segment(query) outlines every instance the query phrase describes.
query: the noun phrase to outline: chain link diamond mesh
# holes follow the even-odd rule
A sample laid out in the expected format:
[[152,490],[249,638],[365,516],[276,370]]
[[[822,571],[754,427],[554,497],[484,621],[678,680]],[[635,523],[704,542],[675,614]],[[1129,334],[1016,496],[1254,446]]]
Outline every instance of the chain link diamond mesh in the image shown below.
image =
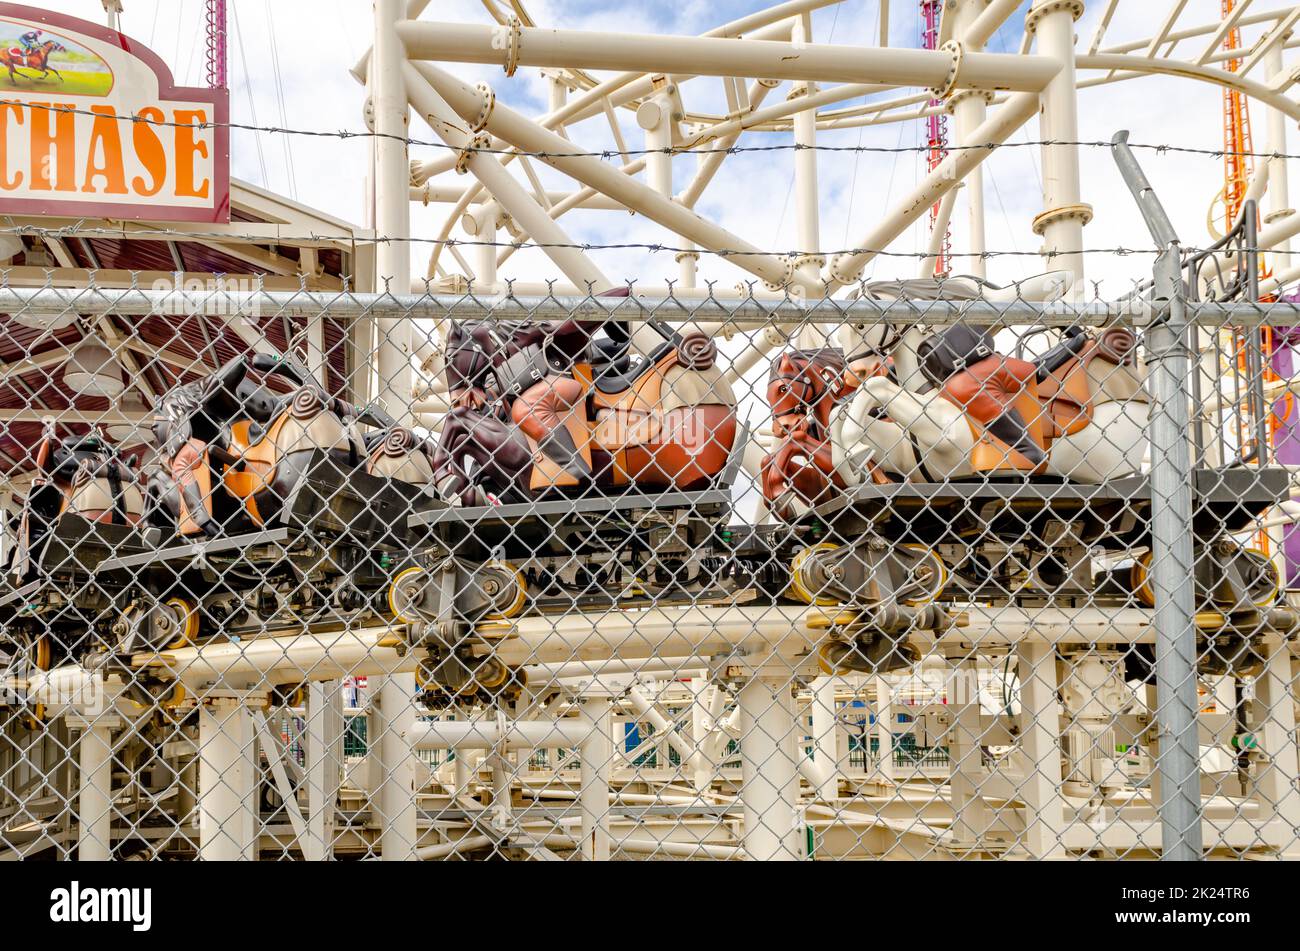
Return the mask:
[[[1294,307],[1256,300],[1229,245],[1183,260],[1182,325],[1159,286],[1114,303],[1073,297],[1059,272],[1000,288],[969,278],[863,284],[853,300],[655,298],[629,291],[584,299],[121,289],[0,286],[0,485],[6,512],[0,616],[0,853],[4,858],[541,859],[1151,858],[1181,847],[1212,856],[1274,857],[1300,854],[1296,735],[1294,468],[1300,461],[1292,360]],[[1173,398],[1152,383],[1160,369],[1183,365]],[[1164,516],[1188,545],[1170,547],[1152,525]],[[1171,471],[1182,501],[1161,496]]]

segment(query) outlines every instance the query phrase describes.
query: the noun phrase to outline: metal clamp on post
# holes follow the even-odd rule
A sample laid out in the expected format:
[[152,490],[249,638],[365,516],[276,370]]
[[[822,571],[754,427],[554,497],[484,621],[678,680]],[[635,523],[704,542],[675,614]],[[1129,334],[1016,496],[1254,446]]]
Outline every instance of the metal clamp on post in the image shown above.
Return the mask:
[[482,100],[479,113],[471,123],[471,131],[477,133],[485,130],[492,114],[496,100],[495,93],[491,86],[483,82],[478,82],[475,87],[480,93]]
[[520,19],[512,14],[508,22],[508,30],[506,50],[506,62],[504,66],[505,76],[513,77],[519,64],[519,57],[521,45],[522,25]]
[[1089,224],[1093,217],[1093,209],[1091,205],[1086,203],[1077,203],[1061,207],[1045,210],[1035,217],[1031,224],[1031,230],[1038,235],[1043,235],[1049,225],[1059,220],[1074,218],[1080,219],[1083,226]]
[[853,273],[844,273],[841,269],[842,259],[851,256],[847,255],[834,255],[831,260],[829,267],[830,275],[833,280],[844,285],[850,285],[856,283],[864,270],[864,267],[860,267]]
[[939,51],[948,53],[951,58],[949,69],[942,85],[931,87],[930,91],[934,99],[945,100],[950,96],[959,83],[961,68],[965,52],[965,45],[960,40],[951,40],[943,44]]
[[1045,0],[1045,2],[1037,3],[1025,16],[1025,34],[1035,34],[1038,21],[1047,14],[1062,9],[1068,9],[1075,21],[1080,19],[1084,11],[1084,3],[1080,0]]
[[995,98],[995,94],[992,90],[967,88],[952,92],[946,99],[944,103],[944,111],[950,115],[954,114],[958,104],[972,97],[982,98],[987,106],[992,104]]
[[468,170],[468,162],[474,154],[488,150],[491,146],[491,138],[486,134],[478,134],[472,138],[470,142],[458,152],[456,161],[455,170],[458,174],[466,174]]

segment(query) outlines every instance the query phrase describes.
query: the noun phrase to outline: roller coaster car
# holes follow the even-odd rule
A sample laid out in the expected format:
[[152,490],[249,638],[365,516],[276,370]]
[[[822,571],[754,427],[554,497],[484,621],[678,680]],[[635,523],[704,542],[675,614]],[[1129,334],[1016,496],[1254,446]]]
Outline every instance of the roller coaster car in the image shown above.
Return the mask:
[[35,649],[34,656],[42,666],[76,651],[79,644],[93,638],[94,620],[111,605],[112,590],[95,582],[94,569],[110,552],[139,550],[142,543],[135,529],[144,514],[144,499],[137,481],[134,456],[122,457],[114,447],[95,436],[81,436],[60,440],[51,429],[44,435],[36,450],[36,476],[13,527],[13,541],[4,564],[5,590],[0,595],[0,620],[7,638]]
[[[441,504],[432,496],[430,446],[380,411],[357,409],[327,395],[298,364],[286,358],[258,355],[250,363],[239,357],[205,379],[176,388],[160,400],[154,430],[164,463],[150,483],[149,551],[106,559],[97,573],[121,590],[111,641],[116,652],[161,647],[175,640],[177,630],[223,629],[226,633],[257,632],[272,624],[338,625],[381,604],[389,574],[406,556],[405,524],[410,512]],[[250,370],[289,383],[292,392],[280,395],[248,374]],[[376,430],[360,439],[355,434],[357,424]]]
[[716,485],[726,469],[737,435],[736,399],[717,362],[713,340],[698,332],[681,336],[662,324],[653,324],[663,341],[643,357],[630,354],[631,335],[623,325],[610,325],[602,338],[591,322],[570,320],[557,323],[466,322],[453,324],[447,340],[447,380],[452,402],[435,455],[435,479],[443,499],[470,507],[547,498],[699,490]]
[[397,619],[461,630],[483,619],[503,619],[525,612],[734,598],[736,586],[717,569],[725,557],[718,533],[731,509],[730,487],[740,466],[744,441],[737,418],[735,397],[716,361],[716,347],[704,334],[678,334],[662,324],[650,325],[661,341],[642,356],[632,354],[632,335],[623,324],[604,327],[574,320],[557,323],[457,323],[448,335],[447,376],[452,402],[435,456],[435,481],[452,507],[413,515],[408,534],[426,539],[421,563],[396,578],[390,593],[391,612]]
[[[879,324],[844,326],[839,349],[787,352],[775,360],[768,389],[779,446],[764,462],[763,489],[773,511],[796,524],[818,524],[843,543],[808,557],[809,589],[837,602],[864,598],[864,586],[877,577],[871,552],[855,539],[870,528],[895,544],[922,546],[947,572],[945,597],[1007,600],[1133,596],[1140,584],[1119,592],[1115,577],[1095,577],[1090,549],[1097,545],[1119,557],[1149,544],[1151,486],[1142,472],[1149,399],[1143,388],[1134,334],[1122,328],[1065,331],[1059,344],[1033,361],[1000,354],[988,332],[958,324],[922,340],[907,341],[907,332]],[[1286,497],[1287,475],[1279,469],[1234,466],[1194,473],[1195,540],[1202,608],[1238,616],[1261,608],[1257,588],[1277,596],[1271,568],[1228,536]],[[954,281],[910,282],[882,287],[878,296],[950,297]],[[972,299],[997,293],[972,282],[956,282],[957,296]],[[1124,577],[1145,574],[1141,563]]]
[[[304,369],[288,358],[257,354],[250,369],[287,381],[294,389],[290,395],[279,395],[247,375],[251,365],[239,356],[206,379],[174,388],[159,401],[153,429],[164,464],[150,481],[151,521],[167,533],[187,538],[231,536],[307,519],[306,527],[319,526],[328,531],[353,533],[359,541],[373,541],[376,524],[349,502],[363,500],[377,515],[390,505],[402,508],[427,485],[431,469],[423,443],[380,412],[355,408],[326,394]],[[380,434],[364,447],[355,436],[350,422],[379,427]],[[318,503],[320,518],[312,520],[310,503]]]

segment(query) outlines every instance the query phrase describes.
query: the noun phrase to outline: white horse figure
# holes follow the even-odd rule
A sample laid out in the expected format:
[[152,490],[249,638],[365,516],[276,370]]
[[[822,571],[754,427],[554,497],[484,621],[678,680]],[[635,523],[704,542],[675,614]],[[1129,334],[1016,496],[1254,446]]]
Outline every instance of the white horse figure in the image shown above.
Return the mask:
[[[866,481],[871,463],[894,478],[908,478],[919,472],[924,482],[966,478],[978,474],[972,460],[978,437],[963,408],[931,389],[920,371],[918,348],[926,334],[915,326],[904,330],[879,323],[845,325],[838,333],[850,369],[862,380],[853,398],[836,411],[831,435],[835,467],[849,485]],[[1051,441],[1045,473],[1088,484],[1139,473],[1146,450],[1147,398],[1135,369],[1102,362],[1085,368],[1093,397],[1086,425],[1082,417]],[[1049,302],[1065,295],[1072,282],[1069,273],[1056,270],[1001,288],[972,278],[886,282],[869,286],[867,292],[877,298],[984,300],[995,303],[1019,300]],[[894,379],[878,374],[888,357],[893,359]]]

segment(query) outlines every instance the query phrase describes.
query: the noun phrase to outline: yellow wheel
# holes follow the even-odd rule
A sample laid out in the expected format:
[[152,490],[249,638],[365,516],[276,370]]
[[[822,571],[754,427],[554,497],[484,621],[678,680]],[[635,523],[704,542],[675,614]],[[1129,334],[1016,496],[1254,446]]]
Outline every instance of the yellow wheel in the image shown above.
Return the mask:
[[527,601],[527,586],[523,574],[510,563],[502,561],[490,561],[485,567],[495,570],[512,577],[516,586],[516,595],[512,602],[504,609],[487,615],[486,620],[506,620],[516,617],[523,609]]
[[490,676],[485,679],[481,677],[476,670],[476,679],[480,688],[487,690],[494,690],[506,683],[510,675],[510,669],[503,663],[493,658],[488,658],[480,667],[481,671],[484,667],[495,668],[489,671]]
[[414,676],[417,689],[421,692],[428,690],[430,686],[430,680],[433,673],[426,667],[427,657],[426,660],[418,664],[414,672]]
[[420,574],[424,573],[424,569],[419,566],[412,566],[398,573],[390,583],[387,599],[390,613],[394,620],[404,623],[413,623],[412,619],[406,616],[399,607],[399,589],[402,584]]
[[177,616],[179,623],[179,632],[176,638],[165,646],[164,650],[178,649],[192,643],[196,640],[199,630],[199,615],[195,605],[181,598],[171,598],[165,602],[164,607],[172,610]]
[[917,607],[932,603],[942,592],[947,584],[949,576],[947,567],[940,556],[934,551],[919,544],[907,544],[902,547],[919,552],[922,556],[922,560],[917,566],[914,572],[918,580],[924,584],[928,576],[930,583],[925,584],[926,592],[914,598],[904,599],[903,603],[908,606]]
[[1153,607],[1155,602],[1153,590],[1150,583],[1150,569],[1153,556],[1153,552],[1149,550],[1136,559],[1131,569],[1130,582],[1134,594],[1142,604],[1148,607]]
[[182,684],[177,682],[169,697],[163,698],[158,701],[158,705],[163,709],[174,709],[180,705],[186,698],[186,693]]
[[52,660],[52,650],[49,635],[41,635],[33,642],[32,663],[35,668],[46,672],[51,668]]
[[825,607],[838,605],[840,602],[834,598],[814,592],[801,576],[807,562],[817,553],[837,550],[839,546],[825,542],[804,549],[797,553],[792,560],[790,568],[790,579],[787,591],[791,596],[805,604]]
[[46,706],[42,703],[37,703],[32,707],[33,712],[22,717],[23,724],[29,731],[34,732],[40,730],[46,714]]
[[850,672],[848,668],[842,668],[838,666],[838,661],[851,649],[848,645],[835,641],[830,641],[821,645],[818,650],[817,657],[818,668],[827,676],[838,676]]

